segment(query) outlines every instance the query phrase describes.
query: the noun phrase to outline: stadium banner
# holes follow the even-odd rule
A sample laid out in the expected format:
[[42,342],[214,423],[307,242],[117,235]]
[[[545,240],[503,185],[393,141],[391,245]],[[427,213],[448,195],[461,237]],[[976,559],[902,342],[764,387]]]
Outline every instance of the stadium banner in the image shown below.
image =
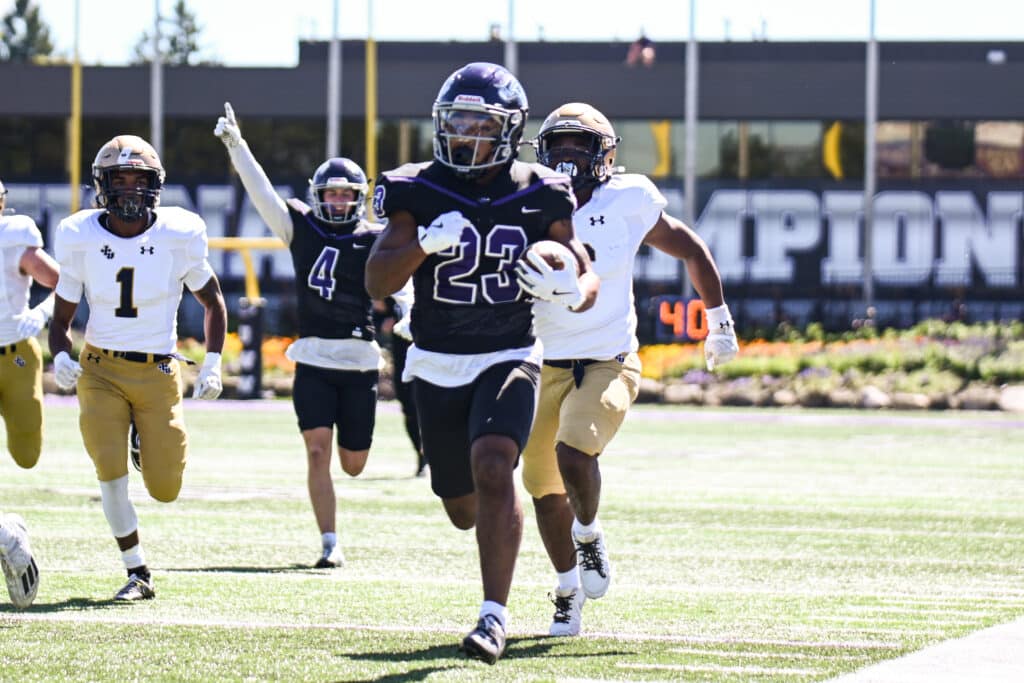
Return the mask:
[[[730,306],[740,327],[771,326],[785,320],[799,325],[815,320],[840,329],[863,310],[864,249],[861,189],[852,183],[786,180],[769,182],[702,181],[699,185],[697,231],[710,246],[722,276]],[[1020,318],[1024,310],[1021,261],[1024,207],[1024,193],[1018,183],[960,181],[880,182],[874,201],[873,273],[878,321],[903,326],[927,317],[963,317],[975,320]],[[166,185],[160,203],[194,210],[205,219],[210,236],[262,237],[270,234],[247,197],[233,184]],[[661,296],[685,296],[680,262],[644,246],[636,260],[635,280],[642,335],[653,336],[660,321]],[[48,246],[57,223],[70,209],[67,183],[8,184],[8,206],[37,220]],[[288,293],[295,277],[287,250],[260,255],[258,276],[268,294],[267,331],[287,333],[276,310],[275,293]],[[229,293],[240,293],[244,267],[237,252],[211,253],[211,260]],[[658,182],[668,201],[668,214],[683,215],[682,181]],[[277,186],[283,197],[294,196],[292,186]],[[88,190],[82,206],[91,205]]]

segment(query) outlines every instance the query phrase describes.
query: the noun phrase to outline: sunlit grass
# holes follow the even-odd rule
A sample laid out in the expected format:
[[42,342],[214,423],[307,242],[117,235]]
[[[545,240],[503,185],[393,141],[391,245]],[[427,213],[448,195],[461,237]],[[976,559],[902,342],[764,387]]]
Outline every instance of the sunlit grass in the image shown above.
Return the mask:
[[8,457],[0,458],[0,509],[22,512],[29,523],[44,579],[35,605],[25,613],[0,602],[0,680],[618,680],[799,681],[820,680],[1024,615],[1024,422],[1007,415],[637,409],[601,461],[604,480],[603,518],[616,568],[610,594],[585,606],[583,637],[561,641],[545,637],[552,610],[545,596],[555,583],[526,500],[527,526],[510,602],[510,643],[506,658],[493,668],[458,657],[455,646],[474,623],[481,595],[474,535],[451,528],[425,480],[412,477],[415,461],[394,406],[382,405],[371,462],[358,480],[338,475],[339,531],[348,563],[340,571],[310,570],[320,544],[305,490],[305,459],[290,404],[190,404],[185,408],[193,446],[182,497],[169,506],[148,499],[134,471],[131,485],[159,597],[141,605],[114,605],[108,600],[123,581],[121,562],[103,516],[92,466],[81,446],[75,405],[49,405],[45,455],[35,470],[19,471]]

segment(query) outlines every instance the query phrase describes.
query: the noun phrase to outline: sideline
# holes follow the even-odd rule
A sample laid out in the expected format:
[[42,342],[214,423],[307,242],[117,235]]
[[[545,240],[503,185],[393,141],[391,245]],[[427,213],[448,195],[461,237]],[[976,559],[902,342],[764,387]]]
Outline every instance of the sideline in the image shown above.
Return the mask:
[[1024,617],[1015,621],[982,630],[958,639],[943,642],[899,658],[869,666],[859,671],[832,679],[827,683],[962,683],[968,681],[972,683],[1019,683],[1024,680]]

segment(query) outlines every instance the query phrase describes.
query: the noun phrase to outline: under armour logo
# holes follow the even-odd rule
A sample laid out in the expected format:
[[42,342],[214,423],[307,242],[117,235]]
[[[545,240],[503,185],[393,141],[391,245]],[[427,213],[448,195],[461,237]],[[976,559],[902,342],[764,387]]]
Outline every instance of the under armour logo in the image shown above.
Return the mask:
[[102,249],[101,248],[101,253],[108,259],[113,259],[115,255],[114,251],[108,245],[104,245]]
[[87,357],[87,361],[91,361],[98,364],[100,361],[100,356],[92,353],[88,353],[86,359]]
[[140,254],[153,254],[154,252],[154,247],[152,246],[146,247],[148,246],[140,246]]
[[599,224],[604,225],[605,223],[605,217],[602,215],[595,217],[589,217],[590,225],[595,226]]

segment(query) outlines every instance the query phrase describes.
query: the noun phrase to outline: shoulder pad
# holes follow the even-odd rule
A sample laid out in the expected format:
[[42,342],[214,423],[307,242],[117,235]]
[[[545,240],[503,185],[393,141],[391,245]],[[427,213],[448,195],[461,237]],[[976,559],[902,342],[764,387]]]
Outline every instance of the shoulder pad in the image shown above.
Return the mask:
[[180,207],[159,207],[156,212],[157,216],[156,222],[151,229],[159,229],[189,237],[206,232],[206,224],[200,215]]
[[24,215],[14,215],[7,218],[0,218],[0,245],[8,247],[14,246],[41,247],[43,243],[41,234],[33,219]]

